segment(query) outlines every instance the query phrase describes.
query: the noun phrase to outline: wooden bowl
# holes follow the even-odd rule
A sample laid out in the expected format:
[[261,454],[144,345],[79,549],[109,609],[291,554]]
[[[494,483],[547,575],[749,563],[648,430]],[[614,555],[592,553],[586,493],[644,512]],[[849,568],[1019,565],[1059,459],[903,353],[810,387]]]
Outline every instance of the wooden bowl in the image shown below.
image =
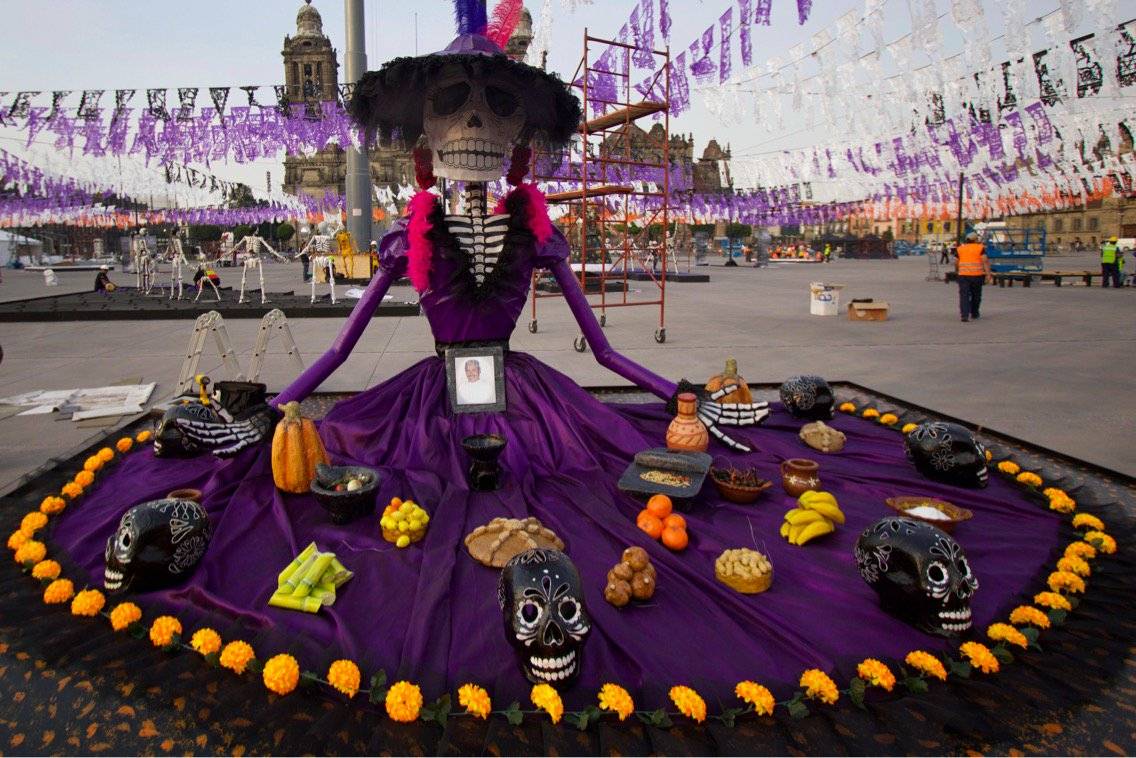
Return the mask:
[[772,486],[772,481],[757,478],[757,485],[744,485],[729,482],[730,473],[746,473],[739,469],[711,467],[710,471],[710,476],[715,486],[723,498],[731,502],[742,504],[748,504],[757,500],[761,493]]
[[[888,506],[905,517],[933,525],[948,533],[952,533],[956,525],[973,517],[973,512],[945,501],[929,497],[903,496],[899,497],[887,498],[885,501]],[[929,506],[938,510],[948,517],[944,519],[935,519],[909,513],[910,509],[921,505]]]

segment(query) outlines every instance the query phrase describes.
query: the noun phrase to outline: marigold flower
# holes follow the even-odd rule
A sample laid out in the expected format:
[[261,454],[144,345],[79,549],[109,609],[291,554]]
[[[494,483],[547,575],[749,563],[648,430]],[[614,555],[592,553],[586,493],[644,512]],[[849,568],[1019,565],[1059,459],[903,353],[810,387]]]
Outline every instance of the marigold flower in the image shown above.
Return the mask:
[[327,674],[327,681],[331,686],[351,699],[357,694],[361,681],[361,673],[359,668],[352,660],[341,659],[333,662],[329,667]]
[[907,434],[916,429],[919,425],[912,423],[908,423],[903,425],[900,431],[904,434]]
[[32,535],[22,529],[18,529],[9,536],[7,544],[8,548],[14,551],[18,550],[23,545],[31,539]]
[[1057,568],[1059,571],[1070,572],[1082,577],[1087,577],[1091,575],[1091,569],[1088,563],[1082,558],[1075,556],[1066,555],[1057,561]]
[[828,704],[833,704],[839,699],[839,691],[834,681],[824,672],[818,669],[809,669],[802,673],[799,684],[805,689],[805,695],[810,698],[819,700]]
[[144,443],[148,441],[152,437],[152,433],[148,430],[144,430],[135,435],[135,441],[139,443]]
[[56,579],[49,584],[45,590],[43,595],[43,599],[46,604],[61,604],[70,600],[74,594],[74,590],[73,583],[68,579]]
[[1069,543],[1064,552],[1064,556],[1074,556],[1086,560],[1090,560],[1096,558],[1097,554],[1096,548],[1084,541]]
[[114,459],[114,451],[108,447],[102,447],[97,453],[98,458],[105,463],[108,463]]
[[897,415],[892,413],[885,413],[879,417],[879,423],[890,426],[898,422],[899,419]]
[[1055,610],[1069,611],[1072,610],[1072,605],[1064,596],[1056,592],[1040,592],[1034,596],[1034,602],[1039,605]]
[[39,510],[46,515],[54,515],[63,511],[66,506],[66,502],[63,498],[56,496],[49,496],[44,498],[40,505]]
[[879,687],[890,693],[896,682],[896,678],[887,665],[877,659],[869,658],[861,662],[857,668],[857,676],[868,684]]
[[1097,517],[1088,513],[1079,513],[1073,519],[1072,525],[1075,529],[1079,529],[1083,528],[1091,530],[1101,531],[1105,531],[1105,524]]
[[1013,626],[1003,623],[994,623],[987,629],[987,636],[992,640],[996,642],[1003,642],[1023,648],[1027,648],[1029,643],[1027,638],[1017,629]]
[[1093,530],[1089,531],[1084,534],[1084,540],[1095,546],[1101,554],[1114,554],[1117,549],[1117,544],[1115,539],[1102,531]]
[[531,689],[530,698],[534,705],[548,713],[553,724],[558,723],[562,717],[564,708],[559,694],[548,684],[537,684]]
[[1048,629],[1051,624],[1047,615],[1042,611],[1032,606],[1019,606],[1012,611],[1010,615],[1010,623],[1017,625],[1028,625],[1036,627],[1039,629]]
[[15,552],[15,559],[17,563],[22,565],[38,563],[46,558],[46,547],[42,542],[35,540],[28,540],[21,545]]
[[947,677],[947,673],[940,659],[933,655],[921,650],[909,652],[905,658],[905,663],[923,674],[945,681]]
[[122,602],[112,609],[110,616],[112,628],[116,632],[125,630],[134,624],[140,621],[142,617],[142,611],[137,605],[131,602]]
[[1020,466],[1012,461],[1006,460],[1008,461],[1002,461],[997,464],[997,469],[1001,472],[1010,475],[1017,475],[1021,470]]
[[105,604],[106,599],[102,592],[96,589],[86,589],[78,593],[71,602],[71,612],[73,615],[91,617],[95,616],[101,611]]
[[986,461],[989,462],[993,460],[993,455],[991,451],[989,450],[985,450],[984,452]]
[[880,412],[873,408],[867,408],[861,414],[863,418],[867,419],[880,418]]
[[222,644],[222,640],[219,634],[213,628],[205,627],[195,631],[191,637],[190,642],[190,646],[197,652],[204,656],[206,656],[217,653],[221,650]]
[[132,447],[134,442],[131,437],[122,437],[116,443],[115,448],[121,453],[127,453]]
[[1076,502],[1067,496],[1060,495],[1049,498],[1049,508],[1054,511],[1059,513],[1066,514],[1071,513],[1076,510]]
[[467,712],[483,720],[488,718],[492,709],[491,699],[488,693],[484,688],[472,683],[468,683],[461,686],[458,691],[459,704],[465,708]]
[[61,566],[57,561],[51,560],[44,560],[35,564],[31,571],[33,578],[41,580],[54,580],[61,574]]
[[93,455],[84,460],[84,470],[94,473],[101,469],[105,462],[97,455]]
[[739,698],[753,707],[755,715],[771,715],[775,705],[773,694],[765,687],[750,680],[746,680],[736,684],[735,693]]
[[700,723],[705,720],[707,711],[706,704],[702,697],[693,689],[686,686],[679,685],[671,687],[669,694],[672,701],[682,714]]
[[62,494],[73,500],[79,497],[83,491],[83,487],[73,481],[71,482],[65,483],[61,489]]
[[262,673],[263,682],[266,688],[279,695],[284,696],[294,691],[299,682],[300,673],[299,664],[293,656],[281,653],[272,657],[265,663]]
[[149,637],[152,643],[156,647],[165,647],[176,642],[175,636],[182,634],[182,626],[179,620],[172,616],[164,615],[155,619],[150,628]]
[[47,524],[48,520],[47,515],[37,510],[27,513],[23,518],[21,522],[20,530],[32,535]]
[[[400,681],[392,685],[388,691],[385,701],[386,712],[392,720],[405,723],[413,722],[418,719],[423,703],[423,697],[419,686],[406,681]],[[537,685],[546,687],[554,693],[548,685]],[[559,715],[553,721],[559,721]],[[560,697],[557,695],[557,703]]]
[[1047,580],[1047,584],[1051,590],[1057,592],[1084,593],[1086,586],[1084,580],[1079,576],[1073,573],[1065,571],[1057,571],[1050,574]]
[[255,656],[253,649],[247,642],[237,640],[226,644],[221,651],[219,658],[220,665],[231,670],[238,675],[243,674],[248,664]]
[[1047,498],[1051,499],[1060,496],[1068,497],[1067,493],[1062,489],[1055,487],[1047,487],[1042,490],[1042,494]]
[[1016,481],[1027,486],[1036,487],[1041,485],[1042,481],[1041,477],[1034,473],[1029,471],[1019,473],[1016,477]]
[[850,402],[843,402],[838,406],[838,410],[842,412],[850,413],[855,412],[856,408],[854,404]]
[[615,712],[621,722],[625,720],[634,712],[634,702],[628,691],[620,686],[613,683],[604,683],[598,695],[599,707],[604,710]]
[[91,471],[83,470],[76,473],[74,478],[75,483],[84,488],[91,486],[95,480],[95,476]]
[[960,647],[960,652],[968,659],[972,666],[987,674],[999,672],[1000,666],[998,660],[989,649],[981,643],[971,641],[963,643]]

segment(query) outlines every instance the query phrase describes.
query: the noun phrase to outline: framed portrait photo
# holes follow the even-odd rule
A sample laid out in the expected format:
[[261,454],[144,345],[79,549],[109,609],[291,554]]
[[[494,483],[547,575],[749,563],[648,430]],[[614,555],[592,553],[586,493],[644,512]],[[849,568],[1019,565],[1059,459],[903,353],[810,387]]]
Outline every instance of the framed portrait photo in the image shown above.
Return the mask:
[[450,406],[453,413],[471,413],[502,412],[506,410],[503,349],[500,345],[481,347],[455,347],[446,349],[445,358]]

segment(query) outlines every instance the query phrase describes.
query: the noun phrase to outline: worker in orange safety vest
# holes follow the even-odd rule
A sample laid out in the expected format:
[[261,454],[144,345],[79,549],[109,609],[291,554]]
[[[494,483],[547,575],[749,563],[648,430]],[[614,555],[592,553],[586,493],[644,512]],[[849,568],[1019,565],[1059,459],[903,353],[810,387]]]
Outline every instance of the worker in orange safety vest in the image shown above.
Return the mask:
[[992,279],[989,261],[984,246],[979,242],[976,232],[967,233],[966,242],[957,247],[956,256],[956,269],[959,292],[959,302],[961,321],[966,322],[972,319],[979,320],[983,285]]

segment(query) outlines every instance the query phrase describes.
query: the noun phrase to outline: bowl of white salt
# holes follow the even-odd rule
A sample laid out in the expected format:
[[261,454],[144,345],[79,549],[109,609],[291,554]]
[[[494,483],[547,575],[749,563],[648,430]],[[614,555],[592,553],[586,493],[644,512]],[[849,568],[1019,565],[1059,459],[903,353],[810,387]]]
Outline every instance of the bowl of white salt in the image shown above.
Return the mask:
[[909,518],[931,524],[948,533],[952,533],[956,525],[973,517],[973,512],[946,501],[931,497],[915,496],[888,497],[885,501],[888,506],[902,515]]

